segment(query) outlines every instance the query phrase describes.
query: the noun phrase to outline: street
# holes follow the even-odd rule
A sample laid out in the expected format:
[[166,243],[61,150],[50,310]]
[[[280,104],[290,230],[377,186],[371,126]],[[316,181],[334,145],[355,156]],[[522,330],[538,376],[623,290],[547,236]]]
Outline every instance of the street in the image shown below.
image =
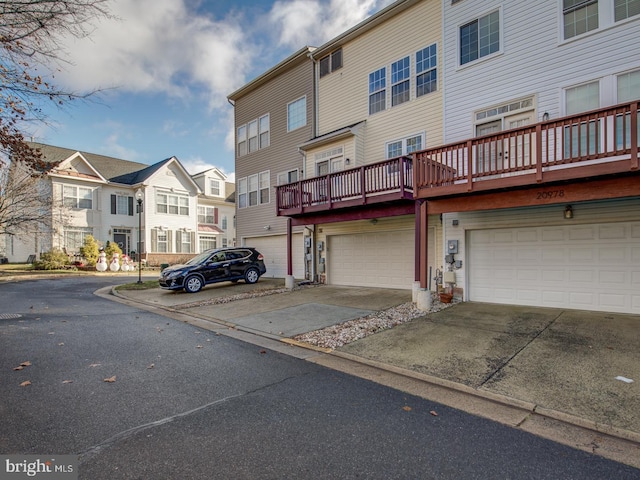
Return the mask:
[[73,454],[79,456],[79,478],[88,480],[143,479],[528,479],[640,479],[639,470],[368,381],[153,313],[95,296],[92,292],[107,285],[136,281],[131,277],[104,277],[94,276],[0,283],[0,454]]

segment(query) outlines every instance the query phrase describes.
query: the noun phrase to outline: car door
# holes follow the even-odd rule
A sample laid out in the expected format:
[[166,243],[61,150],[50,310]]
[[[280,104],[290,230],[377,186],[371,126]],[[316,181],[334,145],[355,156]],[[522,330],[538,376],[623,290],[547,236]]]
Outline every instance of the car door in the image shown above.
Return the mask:
[[226,277],[227,267],[228,263],[226,259],[225,252],[216,252],[206,261],[201,271],[205,279],[206,284],[222,280]]
[[236,278],[244,276],[245,271],[247,267],[251,261],[250,258],[251,254],[250,250],[240,249],[226,252],[230,263],[230,275]]

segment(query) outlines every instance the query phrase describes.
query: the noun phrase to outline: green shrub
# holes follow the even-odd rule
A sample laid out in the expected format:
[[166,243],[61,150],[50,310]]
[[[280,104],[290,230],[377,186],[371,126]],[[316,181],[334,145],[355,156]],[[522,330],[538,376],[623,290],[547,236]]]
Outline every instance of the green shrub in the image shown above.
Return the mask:
[[80,249],[80,253],[85,260],[86,261],[85,265],[93,266],[96,264],[99,254],[99,247],[98,243],[92,235],[87,235],[84,240],[83,245]]
[[68,255],[60,249],[55,248],[50,251],[40,254],[40,260],[34,262],[34,269],[39,270],[53,270],[62,269],[70,263]]

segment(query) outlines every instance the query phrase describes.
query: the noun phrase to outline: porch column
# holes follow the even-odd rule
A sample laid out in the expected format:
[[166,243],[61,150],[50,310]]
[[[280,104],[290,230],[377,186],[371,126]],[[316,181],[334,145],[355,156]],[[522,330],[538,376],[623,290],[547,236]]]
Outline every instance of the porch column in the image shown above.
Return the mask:
[[292,221],[289,216],[287,219],[287,274],[285,278],[285,288],[289,289],[293,289],[295,283],[293,275],[292,254]]
[[417,308],[424,311],[428,311],[431,306],[431,292],[428,288],[428,267],[427,263],[428,255],[428,223],[427,200],[420,202],[419,209],[419,214],[416,221],[418,223],[419,235],[419,287],[416,294],[416,304]]
[[412,290],[412,302],[417,304],[417,298],[420,287],[420,275],[421,253],[421,227],[420,206],[423,202],[423,200],[419,200],[415,202],[415,217],[414,240],[414,280]]

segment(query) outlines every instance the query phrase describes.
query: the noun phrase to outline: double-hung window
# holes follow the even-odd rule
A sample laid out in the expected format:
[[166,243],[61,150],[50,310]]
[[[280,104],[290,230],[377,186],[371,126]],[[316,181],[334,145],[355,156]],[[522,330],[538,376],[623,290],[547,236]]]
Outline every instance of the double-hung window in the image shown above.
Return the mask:
[[598,28],[599,17],[598,10],[598,4],[599,0],[563,0],[563,11],[564,33],[564,38],[568,39]]
[[416,97],[419,97],[437,90],[437,45],[434,44],[421,50],[416,53]]
[[198,206],[198,224],[216,224],[216,208],[207,206]]
[[63,188],[63,205],[68,208],[85,209],[92,209],[92,201],[93,191],[91,188],[71,186],[65,185]]
[[332,72],[342,68],[342,50],[341,48],[324,57],[320,61],[320,69],[319,74],[320,78],[325,76]]
[[220,186],[220,181],[216,179],[210,179],[210,195],[216,196],[220,196],[221,195]]
[[260,204],[265,204],[269,203],[270,199],[270,172],[266,171],[259,174],[259,188]]
[[237,183],[238,195],[238,208],[245,208],[248,206],[247,201],[247,178],[240,178]]
[[614,0],[615,21],[617,22],[636,15],[640,15],[640,0]]
[[388,159],[395,158],[415,152],[423,149],[424,139],[424,134],[417,135],[413,135],[402,139],[391,141],[386,144],[386,158]]
[[460,66],[495,53],[500,50],[500,12],[496,11],[491,13],[466,24],[460,27]]
[[277,175],[277,179],[278,185],[283,185],[299,181],[298,180],[298,169],[294,169],[286,172],[282,172]]
[[369,74],[369,114],[373,114],[385,110],[386,106],[386,67],[384,67]]
[[248,152],[252,152],[258,150],[258,123],[257,119],[252,121],[247,124],[248,136]]
[[410,100],[410,57],[408,56],[391,64],[391,79],[392,87],[391,102],[392,106],[395,106]]
[[[624,103],[634,101],[640,99],[640,70],[619,74],[616,79],[617,87],[617,103]],[[631,114],[616,116],[616,147],[619,149],[631,147]],[[638,138],[640,138],[640,114],[639,112],[638,131]]]
[[259,148],[267,148],[270,144],[270,118],[269,113],[259,118]]
[[156,209],[157,213],[186,216],[189,216],[189,197],[185,195],[172,194],[166,193],[157,193],[156,198]]
[[[564,154],[565,158],[572,158],[596,154],[599,150],[600,139],[599,136],[599,130],[600,120],[591,120],[565,127],[564,132]],[[600,97],[599,93],[600,85],[599,81],[596,81],[574,87],[565,90],[565,108],[567,116],[582,112],[597,109],[600,104]]]
[[252,120],[243,125],[238,126],[236,132],[236,148],[238,157],[242,156],[260,149],[270,146],[270,115],[266,114],[258,118]]
[[247,154],[247,129],[246,124],[237,128],[237,155],[242,156]]
[[306,125],[307,121],[306,101],[306,97],[302,97],[292,102],[287,105],[287,131],[290,132]]

